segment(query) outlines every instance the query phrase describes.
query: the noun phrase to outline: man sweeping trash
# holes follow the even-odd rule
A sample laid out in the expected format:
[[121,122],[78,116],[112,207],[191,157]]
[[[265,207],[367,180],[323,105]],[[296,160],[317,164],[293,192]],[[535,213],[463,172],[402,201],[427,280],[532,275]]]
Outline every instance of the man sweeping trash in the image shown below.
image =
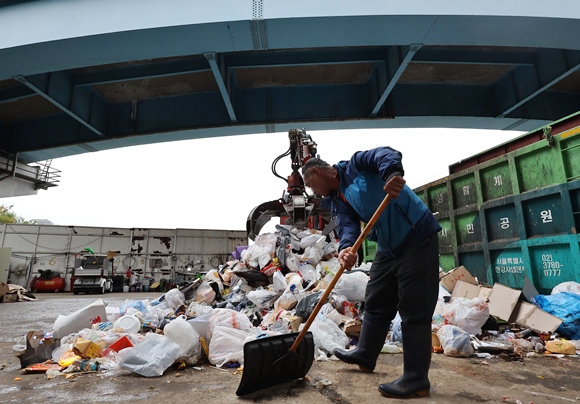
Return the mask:
[[391,198],[391,202],[377,221],[369,239],[377,242],[378,251],[370,269],[370,277],[365,294],[365,308],[360,338],[357,347],[351,351],[335,349],[334,354],[344,362],[357,365],[363,372],[372,372],[384,343],[392,321],[398,311],[402,320],[404,372],[397,380],[379,385],[379,390],[385,397],[406,398],[428,395],[430,390],[428,375],[431,359],[431,322],[438,295],[439,247],[437,234],[441,228],[430,210],[405,183],[401,153],[389,147],[379,147],[372,150],[356,152],[349,161],[342,161],[333,166],[318,158],[310,158],[301,169],[305,183],[316,195],[325,197],[323,204],[338,221],[339,251],[339,263],[349,271],[357,260],[357,253],[351,249],[361,232],[361,221],[367,223],[387,193]]

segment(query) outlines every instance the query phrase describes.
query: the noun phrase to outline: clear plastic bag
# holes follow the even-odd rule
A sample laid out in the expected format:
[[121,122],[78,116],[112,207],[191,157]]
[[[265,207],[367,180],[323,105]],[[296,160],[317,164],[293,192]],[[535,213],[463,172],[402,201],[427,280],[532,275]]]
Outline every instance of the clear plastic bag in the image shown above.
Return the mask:
[[251,302],[255,304],[257,308],[262,309],[266,309],[271,308],[280,295],[280,293],[259,287],[255,290],[247,293],[246,296]]
[[454,325],[445,325],[438,330],[437,335],[446,356],[468,357],[474,354],[474,350],[471,344],[470,335],[465,331]]
[[[317,316],[310,326],[309,331],[311,331],[313,335],[315,346],[328,354],[332,354],[333,350],[337,348],[343,349],[347,347],[349,342],[349,338],[333,321],[322,316]],[[299,328],[301,330],[303,328],[304,324],[301,324]]]
[[276,271],[273,276],[272,279],[272,285],[274,289],[275,290],[281,292],[285,290],[288,285],[284,276],[281,271]]
[[182,292],[176,288],[174,288],[165,293],[163,303],[168,307],[174,310],[181,306],[185,304],[185,298]]
[[321,249],[314,245],[315,246],[310,246],[305,249],[303,256],[303,260],[308,261],[308,263],[314,266],[318,265],[318,264],[321,260],[323,256],[323,252],[322,249]]
[[211,314],[208,329],[208,336],[213,340],[213,331],[217,326],[232,328],[247,331],[254,327],[248,317],[242,313],[229,309],[214,309]]
[[320,274],[312,265],[308,264],[304,264],[299,267],[299,272],[302,278],[302,280],[309,283],[318,281],[320,278]]
[[345,272],[338,281],[333,292],[334,293],[345,296],[350,302],[360,302],[365,300],[365,295],[366,287],[370,277],[363,272],[358,271],[356,272]]
[[216,296],[214,289],[210,286],[208,282],[204,281],[199,286],[194,292],[193,301],[199,303],[204,303],[209,305],[215,300]]
[[456,297],[449,303],[444,305],[442,315],[443,317],[449,324],[458,326],[469,334],[479,335],[483,332],[481,328],[489,318],[489,311],[488,304],[483,300],[479,298],[470,299]]
[[244,356],[243,349],[246,339],[250,338],[252,334],[247,330],[241,330],[228,327],[218,326],[213,329],[213,335],[210,342],[208,359],[210,363],[218,367],[220,367],[229,362],[237,362],[243,365],[244,361]]
[[136,373],[142,376],[149,377],[161,376],[167,368],[173,364],[175,360],[179,358],[181,351],[180,346],[169,338],[167,336],[153,333],[147,333],[144,341],[131,348],[123,349],[119,354],[119,366]]

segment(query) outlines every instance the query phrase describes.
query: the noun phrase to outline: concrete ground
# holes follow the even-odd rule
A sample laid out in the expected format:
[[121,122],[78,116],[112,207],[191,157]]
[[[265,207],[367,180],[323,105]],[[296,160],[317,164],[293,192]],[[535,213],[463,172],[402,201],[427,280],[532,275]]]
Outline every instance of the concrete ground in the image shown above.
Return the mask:
[[[402,354],[382,354],[374,374],[361,373],[358,368],[336,361],[314,362],[306,378],[278,385],[241,397],[234,395],[242,376],[233,369],[218,369],[206,363],[199,364],[200,371],[191,367],[181,370],[171,367],[161,377],[149,378],[130,373],[108,376],[96,374],[78,374],[68,380],[61,376],[48,380],[45,374],[21,373],[19,361],[11,347],[30,330],[50,331],[58,314],[69,314],[101,297],[112,306],[121,306],[127,300],[155,299],[161,295],[153,293],[118,293],[102,295],[39,294],[37,301],[0,304],[0,403],[83,403],[138,402],[159,404],[165,402],[226,403],[267,402],[302,403],[355,403],[380,402],[397,403],[410,401],[384,398],[376,389],[379,384],[399,377],[402,371]],[[520,402],[526,404],[580,402],[580,359],[538,356],[516,361],[499,358],[481,359],[476,357],[464,358],[449,357],[442,354],[433,354],[430,378],[432,387],[430,396],[411,401],[426,403],[483,403]]]

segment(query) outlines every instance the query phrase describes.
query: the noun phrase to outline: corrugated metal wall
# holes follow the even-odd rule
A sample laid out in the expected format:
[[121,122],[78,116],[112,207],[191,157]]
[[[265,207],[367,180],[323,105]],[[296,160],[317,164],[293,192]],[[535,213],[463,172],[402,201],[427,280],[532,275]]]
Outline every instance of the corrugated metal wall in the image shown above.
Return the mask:
[[140,229],[42,225],[4,224],[0,226],[0,247],[12,247],[9,275],[9,282],[23,286],[41,270],[51,270],[59,273],[67,280],[66,291],[70,291],[70,280],[76,256],[86,252],[85,248],[90,248],[96,254],[106,254],[110,251],[118,252],[113,263],[115,275],[125,275],[129,269],[142,278],[151,278],[152,282],[166,279],[173,282],[176,278],[182,280],[183,276],[205,271],[215,268],[231,258],[231,252],[238,246],[249,245],[245,231],[194,229]]

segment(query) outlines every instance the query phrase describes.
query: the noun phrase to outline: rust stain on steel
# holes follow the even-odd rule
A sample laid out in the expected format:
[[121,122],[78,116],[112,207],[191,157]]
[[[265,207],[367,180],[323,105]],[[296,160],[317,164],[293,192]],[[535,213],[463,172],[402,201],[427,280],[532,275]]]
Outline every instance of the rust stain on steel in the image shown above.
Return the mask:
[[170,249],[171,247],[171,237],[152,237],[155,239],[159,239],[161,243],[165,245],[167,249]]

